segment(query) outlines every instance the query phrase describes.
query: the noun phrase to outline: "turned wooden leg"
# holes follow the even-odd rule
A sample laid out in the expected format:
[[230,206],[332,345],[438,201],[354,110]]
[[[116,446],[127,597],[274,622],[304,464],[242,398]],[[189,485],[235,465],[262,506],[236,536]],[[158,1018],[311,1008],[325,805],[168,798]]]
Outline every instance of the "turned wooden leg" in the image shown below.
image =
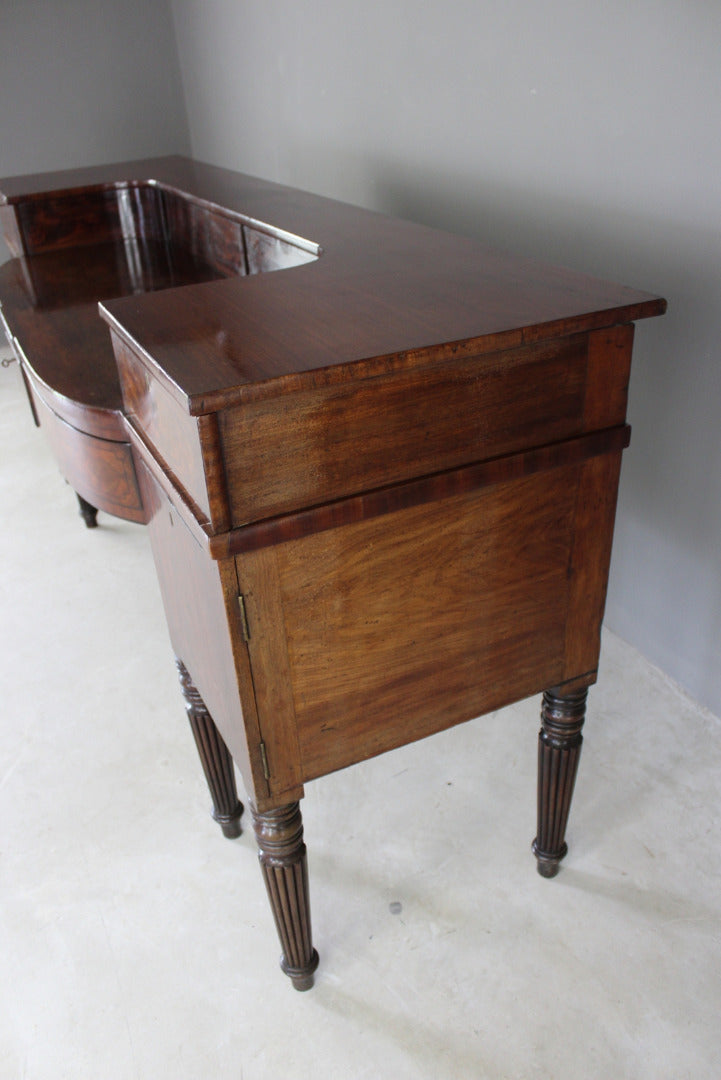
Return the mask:
[[303,827],[299,804],[295,802],[260,814],[252,807],[254,827],[259,849],[259,859],[282,948],[281,968],[290,978],[296,990],[304,991],[313,987],[313,974],[320,961],[312,943],[306,849],[303,840]]
[[79,513],[84,521],[87,528],[93,528],[97,527],[97,517],[98,509],[84,499],[81,495],[76,492],[76,495],[79,507]]
[[181,660],[176,660],[187,713],[213,803],[213,818],[220,824],[223,834],[230,839],[241,835],[240,820],[244,807],[238,799],[232,758],[203,700]]
[[582,744],[582,729],[586,712],[587,687],[565,695],[549,691],[544,693],[541,715],[542,727],[539,734],[538,753],[538,816],[537,835],[533,845],[539,874],[550,878],[557,874],[560,861],[567,853],[565,833]]

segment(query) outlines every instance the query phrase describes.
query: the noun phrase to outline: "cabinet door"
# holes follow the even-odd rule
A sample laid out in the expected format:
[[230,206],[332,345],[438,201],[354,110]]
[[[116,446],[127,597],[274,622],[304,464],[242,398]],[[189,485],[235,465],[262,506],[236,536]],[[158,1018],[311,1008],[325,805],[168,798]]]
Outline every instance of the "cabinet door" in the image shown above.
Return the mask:
[[[301,782],[429,734],[578,676],[593,682],[598,656],[620,455],[616,452],[326,531],[236,558],[240,587],[250,594],[256,625],[250,627],[249,645],[260,725],[267,743],[274,729],[282,733],[273,749],[280,772],[284,744],[300,760]],[[279,677],[288,687],[281,696],[271,687]]]

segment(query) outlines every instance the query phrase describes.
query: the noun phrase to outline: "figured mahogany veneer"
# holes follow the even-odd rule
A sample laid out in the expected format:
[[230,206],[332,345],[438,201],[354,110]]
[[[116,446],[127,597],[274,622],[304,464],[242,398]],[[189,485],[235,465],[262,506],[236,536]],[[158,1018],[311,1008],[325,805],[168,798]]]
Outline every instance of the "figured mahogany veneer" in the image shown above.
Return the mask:
[[[264,876],[283,949],[282,966],[299,990],[310,987],[318,958],[312,943],[306,857],[299,803],[305,782],[535,693],[544,692],[539,754],[537,855],[539,873],[552,877],[566,851],[565,831],[581,745],[587,688],[596,678],[621,457],[630,435],[625,420],[634,320],[663,313],[662,298],[487,249],[467,240],[182,159],[162,160],[5,182],[4,228],[19,257],[0,273],[0,297],[41,421],[111,445],[124,455],[113,477],[87,468],[98,501],[104,485],[117,496],[131,451],[138,491],[133,505],[148,522],[170,633],[218,818],[236,831],[239,810],[226,753],[233,755],[248,793]],[[82,468],[72,470],[66,441],[51,435],[58,459],[82,495]]]
[[145,521],[124,421],[122,396],[109,336],[97,313],[97,301],[155,292],[224,277],[251,275],[315,260],[318,250],[193,193],[173,187],[187,177],[187,162],[172,159],[163,163],[165,180],[155,179],[157,162],[137,163],[126,171],[94,170],[0,181],[0,219],[7,244],[16,259],[0,268],[0,316],[22,365],[35,419],[46,431],[62,474],[83,498],[96,507],[133,521]]

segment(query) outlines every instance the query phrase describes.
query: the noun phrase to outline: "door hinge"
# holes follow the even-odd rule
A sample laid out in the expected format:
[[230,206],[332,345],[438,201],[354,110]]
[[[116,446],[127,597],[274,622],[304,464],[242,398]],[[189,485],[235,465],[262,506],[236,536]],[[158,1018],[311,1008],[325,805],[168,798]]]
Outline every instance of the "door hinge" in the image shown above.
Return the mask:
[[247,643],[250,639],[250,634],[245,603],[243,595],[238,595],[238,601],[241,623],[241,628],[243,640]]
[[262,763],[263,768],[264,776],[266,780],[270,780],[270,774],[265,743],[262,740],[260,743],[260,752]]

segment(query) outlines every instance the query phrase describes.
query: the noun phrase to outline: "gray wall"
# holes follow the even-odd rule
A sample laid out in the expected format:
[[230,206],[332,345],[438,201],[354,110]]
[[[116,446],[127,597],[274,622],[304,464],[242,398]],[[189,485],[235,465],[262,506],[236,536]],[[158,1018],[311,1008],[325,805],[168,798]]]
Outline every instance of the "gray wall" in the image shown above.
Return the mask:
[[193,152],[200,158],[461,232],[519,252],[535,254],[666,295],[671,309],[665,318],[638,325],[630,405],[633,443],[625,458],[606,622],[705,703],[721,714],[721,272],[721,4],[704,0],[507,0],[502,4],[485,0],[245,0],[172,0]]
[[[0,0],[0,176],[108,162],[166,152],[187,152],[190,147],[172,21],[166,0]],[[9,256],[4,244],[0,239],[0,262]]]

